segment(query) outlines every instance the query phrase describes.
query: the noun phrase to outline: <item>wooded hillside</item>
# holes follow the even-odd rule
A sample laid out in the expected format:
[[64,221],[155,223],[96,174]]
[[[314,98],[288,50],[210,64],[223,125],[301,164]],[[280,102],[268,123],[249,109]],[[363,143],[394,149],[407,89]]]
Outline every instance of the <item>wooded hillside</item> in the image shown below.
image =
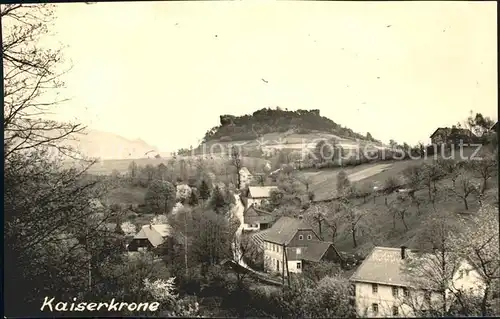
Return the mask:
[[310,110],[301,110],[291,111],[277,107],[276,109],[264,108],[256,111],[250,115],[237,116],[225,114],[220,116],[220,125],[213,128],[206,132],[204,139],[205,142],[213,140],[249,140],[257,138],[261,135],[269,133],[293,131],[300,134],[307,134],[316,131],[335,134],[342,137],[355,138],[377,142],[369,133],[365,136],[355,132],[349,128],[342,126],[327,118],[320,115],[320,111],[316,109]]

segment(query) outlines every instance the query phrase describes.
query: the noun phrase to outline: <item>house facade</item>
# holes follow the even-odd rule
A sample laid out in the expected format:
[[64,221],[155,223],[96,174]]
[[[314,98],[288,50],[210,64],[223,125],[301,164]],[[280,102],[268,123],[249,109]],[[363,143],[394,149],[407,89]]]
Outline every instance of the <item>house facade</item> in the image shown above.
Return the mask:
[[[404,247],[400,248],[375,247],[350,279],[355,287],[355,305],[358,316],[363,317],[416,317],[415,310],[426,312],[431,306],[441,301],[442,295],[436,291],[419,289],[415,288],[410,279],[403,273],[404,261],[412,252]],[[468,262],[463,260],[453,276],[453,289],[459,289],[477,292],[481,291],[483,282],[478,272],[472,268]],[[452,296],[451,289],[447,293],[451,305]],[[425,254],[418,258],[429,258]]]
[[261,205],[264,201],[268,201],[270,199],[271,193],[273,190],[277,190],[279,188],[276,186],[249,186],[246,195],[246,208],[248,208],[253,205],[257,207]]
[[254,178],[253,176],[248,169],[249,168],[243,167],[242,167],[239,172],[240,180],[240,190],[243,189],[244,189],[249,186],[252,181],[253,183]]
[[172,231],[170,226],[166,224],[160,224],[154,225],[150,224],[148,225],[144,225],[139,231],[133,238],[127,247],[129,251],[139,251],[152,250],[156,248],[166,242],[171,236]]
[[275,218],[271,213],[257,208],[252,205],[246,209],[243,214],[243,230],[250,231],[255,231],[264,230],[270,228],[274,222]]
[[300,273],[304,271],[305,267],[321,261],[329,261],[341,263],[342,258],[335,248],[332,243],[321,241],[312,228],[299,218],[282,217],[269,229],[268,229],[262,237],[264,256],[264,268],[266,272],[278,273],[287,275],[287,264],[289,273]]
[[452,144],[459,145],[460,143],[467,144],[475,143],[477,141],[477,137],[473,133],[471,130],[462,128],[453,127],[451,128],[445,127],[436,129],[430,137],[431,143],[436,145],[445,144]]

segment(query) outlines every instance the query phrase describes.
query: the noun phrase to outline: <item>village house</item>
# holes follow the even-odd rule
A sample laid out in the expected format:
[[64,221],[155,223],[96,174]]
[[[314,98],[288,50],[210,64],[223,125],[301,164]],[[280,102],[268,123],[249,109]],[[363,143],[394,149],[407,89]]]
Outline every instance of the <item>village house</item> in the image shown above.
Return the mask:
[[269,229],[264,231],[261,238],[263,247],[264,261],[264,268],[266,272],[283,273],[287,276],[287,272],[292,273],[301,273],[307,271],[307,267],[321,261],[328,261],[342,264],[342,258],[331,242],[322,241],[310,226],[305,223],[301,218],[282,217]]
[[262,205],[264,202],[269,200],[271,196],[271,192],[274,190],[278,190],[278,186],[250,186],[247,191],[245,195],[246,199],[246,207],[248,208],[253,205],[258,206]]
[[253,183],[254,178],[253,176],[248,169],[249,168],[243,167],[242,167],[239,172],[240,180],[240,189],[244,189],[249,186],[252,181]]
[[170,225],[164,224],[158,224],[154,225],[150,224],[148,225],[144,225],[136,235],[132,239],[128,246],[128,251],[135,251],[152,250],[157,247],[166,242],[168,238],[171,238],[172,230]]
[[243,214],[243,230],[248,231],[255,231],[264,230],[270,228],[275,219],[275,218],[271,213],[257,208],[253,204],[245,210]]
[[[364,317],[415,317],[415,309],[424,312],[429,309],[429,305],[440,300],[441,294],[431,289],[424,290],[415,288],[415,285],[411,283],[408,274],[404,272],[405,260],[409,256],[421,258],[424,262],[429,261],[428,265],[435,265],[437,261],[431,261],[434,255],[427,253],[418,255],[404,246],[400,248],[375,247],[355,272],[350,279],[355,287],[355,305],[358,315]],[[453,277],[453,288],[477,292],[481,291],[483,282],[478,272],[467,262],[463,260]],[[449,290],[450,301],[453,299]],[[430,282],[428,288],[433,287]]]
[[431,143],[436,145],[445,144],[451,144],[458,145],[462,143],[467,144],[476,143],[477,137],[473,134],[471,130],[463,128],[452,127],[452,128],[445,127],[443,128],[439,128],[434,131],[430,137]]

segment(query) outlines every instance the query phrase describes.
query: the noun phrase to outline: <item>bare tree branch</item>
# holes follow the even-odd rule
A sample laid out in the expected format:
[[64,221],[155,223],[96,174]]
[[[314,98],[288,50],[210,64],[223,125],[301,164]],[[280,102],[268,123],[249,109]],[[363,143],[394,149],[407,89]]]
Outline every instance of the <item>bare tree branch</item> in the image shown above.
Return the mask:
[[64,62],[61,49],[47,49],[39,46],[39,41],[49,34],[48,24],[52,23],[54,6],[50,4],[11,4],[1,6],[1,17],[3,29],[2,47],[4,76],[4,160],[8,162],[12,155],[42,148],[54,149],[58,154],[75,158],[80,158],[73,148],[62,142],[70,138],[76,133],[83,133],[84,125],[73,123],[59,123],[47,119],[47,115],[51,114],[51,110],[67,100],[59,97],[59,90],[65,86],[60,77],[72,69],[60,70]]

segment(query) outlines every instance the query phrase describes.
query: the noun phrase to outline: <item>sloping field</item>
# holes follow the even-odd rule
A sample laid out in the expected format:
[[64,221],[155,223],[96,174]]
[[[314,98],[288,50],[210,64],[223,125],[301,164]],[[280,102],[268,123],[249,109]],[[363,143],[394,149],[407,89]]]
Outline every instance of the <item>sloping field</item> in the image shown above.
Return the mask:
[[356,182],[374,175],[380,174],[384,170],[389,169],[393,164],[386,164],[365,164],[353,167],[340,168],[336,168],[315,172],[301,172],[300,174],[305,178],[309,180],[310,184],[309,188],[315,195],[315,200],[325,200],[336,196],[336,188],[337,176],[340,171],[343,170],[349,175],[350,182]]
[[[337,168],[316,172],[301,172],[301,175],[309,179],[310,183],[309,189],[315,194],[315,201],[326,200],[336,196],[336,188],[337,176],[340,171],[343,170],[348,174],[351,182],[358,185],[362,185],[367,184],[371,186],[382,186],[385,181],[391,176],[398,176],[407,167],[420,164],[425,160],[421,159],[416,160],[394,161],[387,163],[362,164],[358,166],[345,168]],[[427,159],[424,161],[432,161],[432,159]]]

